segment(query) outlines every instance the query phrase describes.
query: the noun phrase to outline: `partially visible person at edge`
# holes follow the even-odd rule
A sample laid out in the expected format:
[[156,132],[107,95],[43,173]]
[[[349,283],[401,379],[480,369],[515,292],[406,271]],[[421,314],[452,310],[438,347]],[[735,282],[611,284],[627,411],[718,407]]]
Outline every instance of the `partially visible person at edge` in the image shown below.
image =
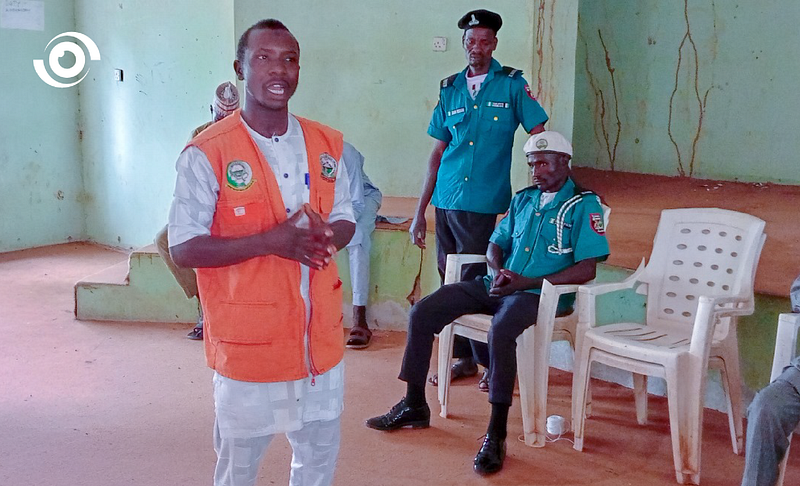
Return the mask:
[[[548,116],[536,100],[520,70],[502,65],[492,57],[498,44],[497,33],[502,25],[502,18],[496,13],[481,9],[468,12],[458,22],[458,28],[463,29],[462,42],[468,64],[464,70],[441,80],[438,103],[433,112],[427,133],[435,140],[414,218],[409,230],[412,242],[421,248],[426,248],[426,226],[425,211],[430,202],[435,206],[435,237],[439,275],[443,282],[447,255],[452,253],[485,254],[499,214],[506,213],[511,199],[510,169],[513,140],[516,129],[521,124],[526,132],[533,134],[543,131]],[[452,379],[475,375],[478,371],[473,352],[485,352],[471,349],[468,340],[457,335],[453,355],[459,359],[452,366]],[[461,279],[470,280],[486,273],[482,265],[470,265],[465,268]],[[438,379],[435,375],[430,381],[435,385]],[[481,347],[481,343],[473,343],[473,347]]]
[[[155,243],[157,252],[166,265],[181,288],[189,299],[196,297],[198,293],[195,269],[179,267],[173,261],[169,253],[168,225],[166,225],[156,234]],[[236,86],[229,82],[224,82],[217,87],[210,108],[212,119],[194,129],[189,139],[190,141],[209,126],[231,114],[239,107],[239,94]],[[187,338],[194,340],[203,340],[203,318],[202,307],[198,299],[198,317],[195,327],[188,333]]]
[[[788,437],[800,423],[800,356],[794,358],[777,379],[758,392],[748,410],[745,466],[741,486],[775,486],[779,475],[779,466],[786,454],[790,444]],[[791,285],[790,294],[792,312],[800,314],[800,275]]]
[[352,292],[353,316],[353,324],[346,345],[350,349],[362,349],[368,347],[371,341],[372,333],[368,325],[366,317],[366,307],[368,299],[369,287],[371,239],[376,223],[377,213],[382,203],[382,195],[380,191],[371,181],[363,169],[364,163],[364,156],[352,145],[345,141],[344,146],[343,161],[348,173],[353,209],[356,220],[356,228],[353,239],[347,244]]
[[[517,192],[507,214],[493,231],[486,255],[491,276],[444,285],[411,308],[407,341],[399,378],[406,383],[406,395],[385,414],[367,420],[366,425],[376,430],[390,431],[405,427],[424,428],[430,426],[430,410],[425,397],[425,380],[430,364],[434,336],[455,319],[466,314],[491,314],[492,318],[488,338],[488,356],[489,369],[488,388],[491,414],[483,442],[473,462],[474,471],[483,475],[493,474],[502,469],[506,453],[507,422],[516,376],[516,339],[536,321],[542,283],[545,279],[554,284],[581,284],[595,278],[597,263],[606,259],[609,253],[600,199],[596,194],[576,186],[570,176],[571,144],[557,132],[545,131],[531,137],[524,146],[534,185]],[[559,301],[559,313],[566,312],[573,303],[574,295]]]
[[234,69],[245,88],[244,108],[208,128],[190,142],[177,161],[178,175],[169,226],[170,250],[177,265],[196,268],[201,301],[205,312],[204,340],[207,363],[212,368],[215,409],[214,446],[217,456],[214,478],[215,486],[250,486],[255,482],[264,453],[276,434],[285,434],[292,446],[290,485],[331,485],[339,449],[344,376],[341,284],[332,256],[352,239],[355,227],[346,170],[341,161],[344,139],[339,131],[289,113],[287,104],[298,86],[300,50],[297,40],[282,22],[269,18],[252,25],[239,39]]

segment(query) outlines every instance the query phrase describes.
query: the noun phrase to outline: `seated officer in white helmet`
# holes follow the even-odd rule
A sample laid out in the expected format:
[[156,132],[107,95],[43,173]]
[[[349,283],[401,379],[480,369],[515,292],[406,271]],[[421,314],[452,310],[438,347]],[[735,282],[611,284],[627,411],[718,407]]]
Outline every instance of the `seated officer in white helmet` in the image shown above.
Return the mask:
[[[430,426],[430,412],[425,396],[425,382],[430,363],[434,336],[453,320],[464,314],[483,313],[493,315],[488,341],[489,357],[489,401],[492,405],[491,417],[483,443],[474,460],[474,470],[480,474],[492,474],[502,469],[506,450],[507,418],[512,398],[516,372],[516,339],[525,329],[535,324],[541,286],[545,278],[553,284],[581,284],[595,278],[597,262],[605,260],[609,253],[603,222],[603,212],[598,195],[577,187],[570,177],[571,144],[558,132],[546,131],[530,137],[524,147],[531,172],[533,185],[518,192],[513,199],[509,210],[492,234],[487,254],[490,276],[444,286],[422,300],[411,309],[407,344],[399,378],[407,383],[407,395],[386,414],[367,420],[366,426],[387,432],[404,427],[421,428]],[[560,302],[560,310],[566,311],[573,301],[571,297]]]

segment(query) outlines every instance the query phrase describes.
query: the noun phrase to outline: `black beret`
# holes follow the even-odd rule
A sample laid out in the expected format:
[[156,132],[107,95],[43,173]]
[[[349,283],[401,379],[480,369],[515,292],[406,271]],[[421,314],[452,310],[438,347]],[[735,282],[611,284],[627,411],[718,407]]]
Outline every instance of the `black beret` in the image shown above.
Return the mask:
[[502,25],[502,19],[499,14],[483,9],[468,11],[458,22],[458,27],[461,29],[467,30],[474,27],[482,27],[491,29],[496,33],[499,31]]

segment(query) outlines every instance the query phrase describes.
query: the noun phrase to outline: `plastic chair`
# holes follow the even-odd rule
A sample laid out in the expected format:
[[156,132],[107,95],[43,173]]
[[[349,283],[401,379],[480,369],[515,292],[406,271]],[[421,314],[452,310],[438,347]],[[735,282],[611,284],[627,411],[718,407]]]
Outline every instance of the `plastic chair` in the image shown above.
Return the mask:
[[[774,381],[779,377],[786,366],[789,366],[796,353],[798,337],[798,330],[800,330],[800,313],[786,313],[779,316],[774,356],[770,381]],[[790,449],[788,447],[786,453],[780,465],[780,470],[778,479],[775,486],[782,486],[784,482],[785,471]],[[791,444],[791,433],[788,440]]]
[[[708,367],[719,367],[728,400],[729,422],[734,452],[742,450],[742,421],[741,388],[735,327],[737,316],[753,314],[754,306],[753,280],[764,241],[764,221],[749,215],[728,210],[696,208],[667,210],[662,212],[649,263],[645,267],[644,260],[634,274],[623,282],[579,287],[577,354],[573,384],[573,416],[575,436],[574,448],[579,451],[583,449],[586,400],[592,362],[600,362],[613,367],[629,370],[634,374],[635,399],[638,423],[645,424],[647,416],[647,375],[666,379],[674,464],[678,483],[699,484],[703,402]],[[646,325],[625,322],[596,327],[596,297],[605,293],[634,288],[647,295]]]
[[[563,316],[556,315],[559,298],[564,294],[577,292],[578,285],[553,285],[545,280],[542,287],[536,325],[529,328],[517,338],[517,372],[519,385],[525,444],[534,447],[544,447],[546,440],[546,412],[551,346],[552,341],[568,341],[574,351],[577,322],[577,311]],[[451,377],[450,363],[453,355],[453,340],[455,335],[486,343],[491,325],[491,316],[484,314],[473,314],[460,317],[444,328],[439,335],[438,381],[438,393],[441,417],[447,418]],[[447,258],[445,284],[453,283],[460,280],[462,265],[487,262],[484,255],[450,254]],[[607,229],[611,209],[604,205],[604,222]]]

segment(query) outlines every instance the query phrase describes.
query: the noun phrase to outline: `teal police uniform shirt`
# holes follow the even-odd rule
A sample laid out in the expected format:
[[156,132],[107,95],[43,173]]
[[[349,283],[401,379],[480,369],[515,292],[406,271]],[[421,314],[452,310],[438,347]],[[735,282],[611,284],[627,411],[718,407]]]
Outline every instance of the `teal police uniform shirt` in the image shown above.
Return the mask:
[[[503,249],[504,259],[503,267],[527,278],[543,277],[563,270],[585,259],[594,258],[602,262],[609,256],[609,248],[605,233],[603,210],[598,197],[592,192],[580,192],[571,179],[567,180],[551,202],[539,209],[541,191],[534,185],[517,193],[506,216],[501,221],[489,240]],[[573,304],[574,296],[563,296],[559,307]],[[487,276],[484,280],[488,290],[492,279]],[[540,289],[532,289],[527,292],[540,293]],[[559,227],[562,235],[559,240]]]
[[434,110],[428,130],[429,135],[448,144],[443,154],[431,203],[439,209],[467,211],[488,214],[501,214],[507,210],[511,196],[510,172],[513,138],[517,128],[521,123],[526,132],[548,120],[548,116],[533,96],[528,85],[521,72],[512,68],[504,68],[494,59],[475,99],[470,96],[466,80],[467,69],[442,81],[439,102]]

